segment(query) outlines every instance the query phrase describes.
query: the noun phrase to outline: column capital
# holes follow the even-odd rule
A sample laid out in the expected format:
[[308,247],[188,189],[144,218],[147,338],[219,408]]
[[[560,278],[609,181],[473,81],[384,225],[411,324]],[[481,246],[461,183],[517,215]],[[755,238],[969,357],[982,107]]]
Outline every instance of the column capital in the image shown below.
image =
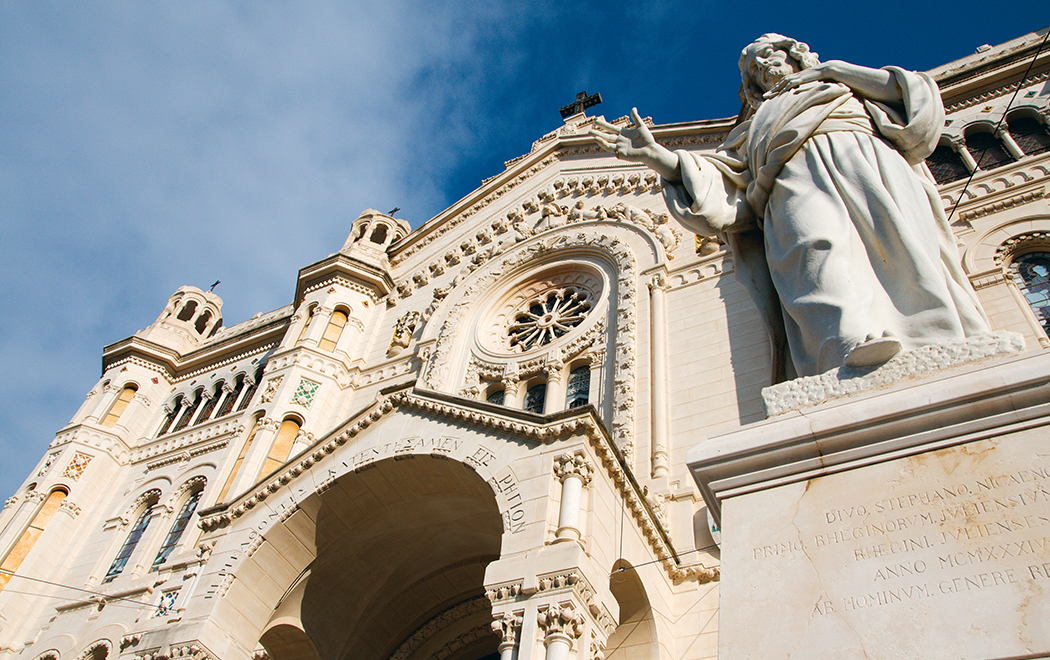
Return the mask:
[[554,467],[555,474],[562,482],[571,477],[577,477],[585,486],[590,480],[593,473],[593,469],[580,451],[573,454],[563,454],[555,458]]
[[553,603],[537,613],[537,621],[544,633],[546,641],[553,637],[563,636],[573,640],[580,637],[585,620],[583,616],[569,607]]
[[519,612],[515,613],[508,612],[498,617],[491,623],[492,630],[501,638],[500,647],[501,653],[507,645],[512,646],[516,644],[517,636],[523,622],[523,613]]

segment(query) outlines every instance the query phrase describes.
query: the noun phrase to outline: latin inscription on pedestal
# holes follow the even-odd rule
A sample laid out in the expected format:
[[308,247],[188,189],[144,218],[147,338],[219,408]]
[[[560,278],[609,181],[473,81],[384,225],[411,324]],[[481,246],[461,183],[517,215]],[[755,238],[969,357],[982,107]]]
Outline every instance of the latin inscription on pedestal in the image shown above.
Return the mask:
[[1032,429],[735,497],[723,502],[723,572],[721,628],[724,641],[720,658],[969,658],[980,659],[1026,657],[1050,653],[1050,435],[1045,429]]

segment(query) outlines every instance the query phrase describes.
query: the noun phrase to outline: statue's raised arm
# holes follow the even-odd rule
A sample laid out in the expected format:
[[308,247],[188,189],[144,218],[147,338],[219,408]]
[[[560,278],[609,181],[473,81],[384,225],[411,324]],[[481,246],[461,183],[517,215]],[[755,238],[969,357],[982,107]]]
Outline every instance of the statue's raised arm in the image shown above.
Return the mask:
[[752,294],[775,335],[785,336],[796,374],[814,375],[842,365],[876,366],[902,351],[988,331],[988,322],[961,267],[952,233],[923,161],[936,147],[945,115],[937,86],[929,76],[893,67],[872,69],[837,61],[822,63],[804,42],[769,33],[743,49],[739,62],[742,76],[741,96],[749,107],[749,115],[716,151],[673,153],[659,145],[634,111],[633,125],[620,129],[602,121],[591,133],[599,144],[625,160],[643,163],[664,176],[664,196],[671,214],[689,229],[704,234],[723,233],[736,254],[737,275]]

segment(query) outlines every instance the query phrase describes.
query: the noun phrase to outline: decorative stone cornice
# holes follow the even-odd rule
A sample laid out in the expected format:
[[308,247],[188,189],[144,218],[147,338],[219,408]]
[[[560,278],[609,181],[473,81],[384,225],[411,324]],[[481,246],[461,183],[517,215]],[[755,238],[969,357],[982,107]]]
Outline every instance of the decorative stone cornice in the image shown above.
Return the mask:
[[522,582],[520,580],[492,586],[486,589],[486,598],[494,605],[503,601],[515,598],[522,590]]
[[1038,74],[1030,75],[1023,81],[1010,83],[988,91],[965,99],[952,104],[945,107],[946,114],[951,114],[967,108],[987,102],[1013,92],[1021,86],[1029,86],[1050,79],[1050,71],[1045,71]]
[[[498,413],[469,400],[441,393],[406,389],[387,393],[347,422],[316,442],[296,459],[280,469],[266,482],[258,484],[231,504],[200,512],[199,526],[206,531],[226,526],[249,511],[382,418],[403,406],[415,410],[502,433],[508,433],[540,443],[552,442],[572,434],[583,435],[623,501],[624,505],[654,553],[673,580],[696,579],[699,575],[678,570],[678,559],[669,537],[642,495],[642,490],[592,407],[586,406],[557,413],[537,422],[511,410]],[[297,510],[290,506],[280,517],[284,520]],[[716,571],[709,579],[717,579]]]
[[141,641],[142,637],[142,633],[137,633],[133,634],[127,635],[121,639],[120,646],[120,650],[123,651],[127,649],[128,647],[137,645]]
[[164,648],[157,648],[139,655],[134,655],[134,660],[177,660],[181,658],[186,658],[190,660],[218,660],[218,658],[205,647],[197,642],[174,645]]

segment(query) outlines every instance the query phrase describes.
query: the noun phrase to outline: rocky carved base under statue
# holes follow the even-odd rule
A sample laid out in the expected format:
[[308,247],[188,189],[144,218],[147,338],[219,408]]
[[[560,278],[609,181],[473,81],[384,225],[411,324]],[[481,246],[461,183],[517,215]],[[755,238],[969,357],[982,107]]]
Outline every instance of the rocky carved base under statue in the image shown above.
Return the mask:
[[952,340],[897,354],[885,363],[872,367],[842,366],[818,375],[803,377],[764,388],[762,394],[767,418],[861,393],[896,386],[909,381],[930,377],[934,374],[1023,351],[1025,347],[1024,338],[1016,332],[996,331],[975,336]]

